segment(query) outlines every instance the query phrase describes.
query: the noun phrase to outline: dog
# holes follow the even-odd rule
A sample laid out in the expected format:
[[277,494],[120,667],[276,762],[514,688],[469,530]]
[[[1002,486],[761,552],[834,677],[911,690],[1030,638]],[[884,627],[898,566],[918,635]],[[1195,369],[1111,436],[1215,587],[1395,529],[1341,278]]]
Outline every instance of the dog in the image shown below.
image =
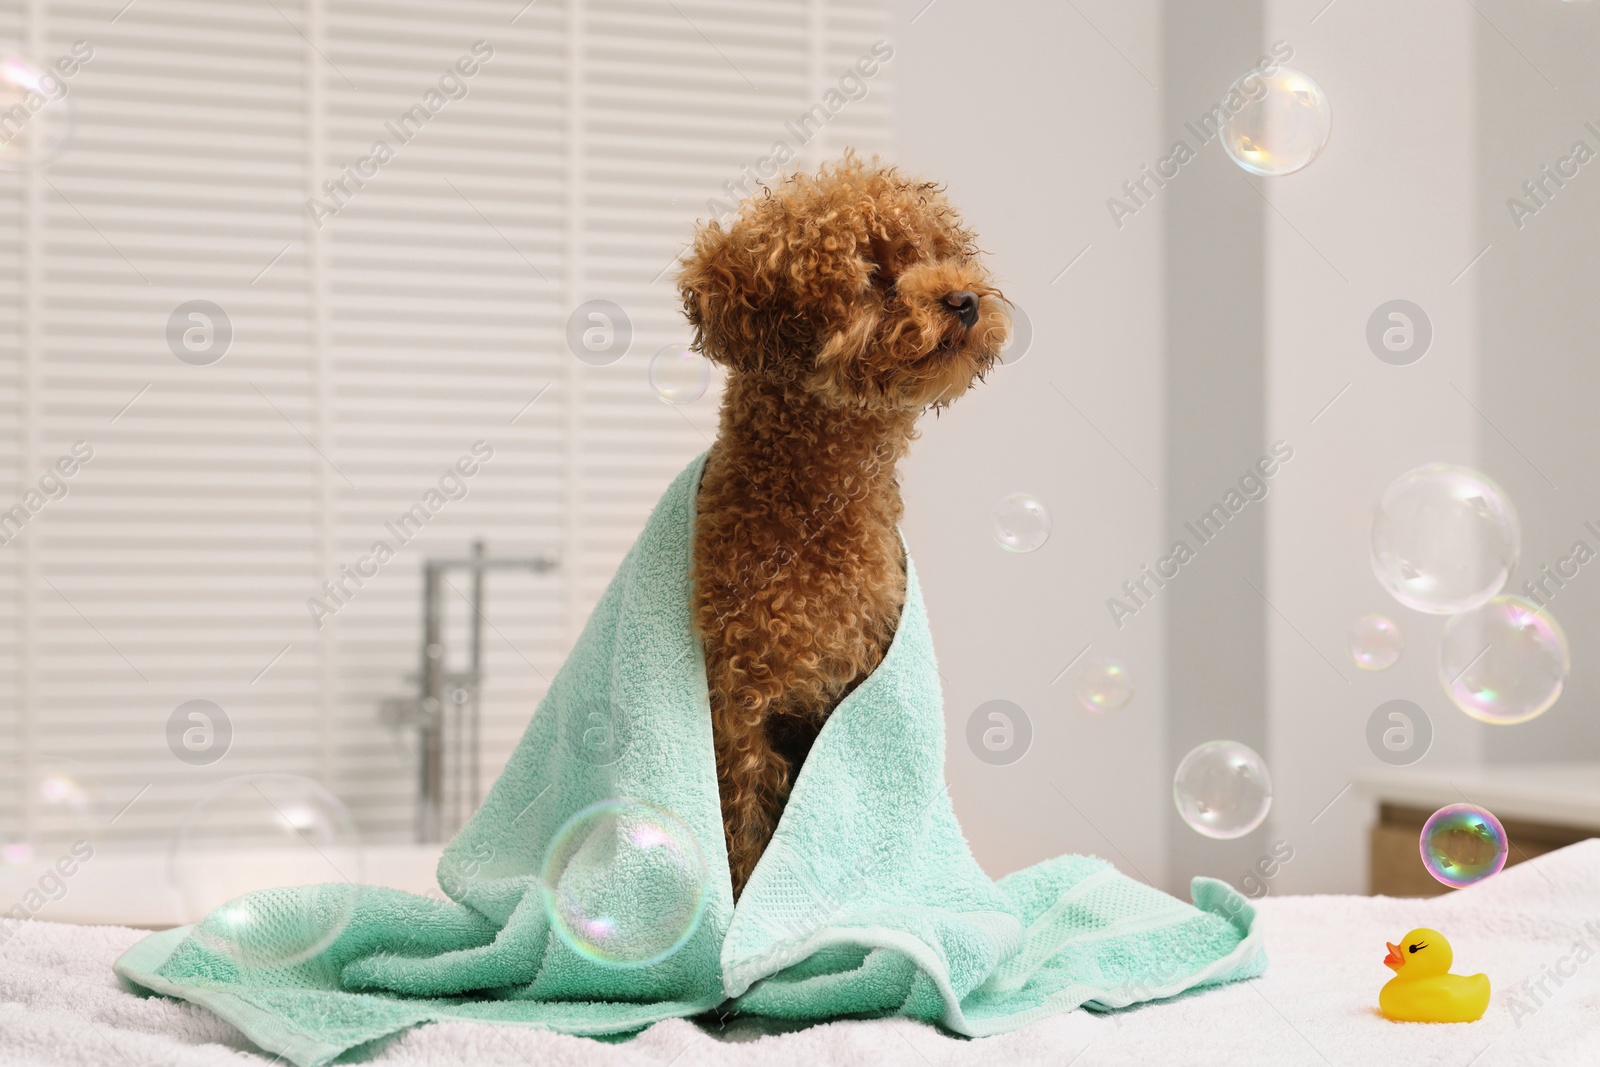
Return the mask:
[[828,714],[882,661],[896,630],[906,591],[906,567],[898,529],[902,506],[895,470],[924,411],[944,409],[993,367],[1009,333],[1007,303],[980,260],[981,251],[938,185],[849,153],[815,175],[795,174],[745,202],[727,227],[716,221],[700,226],[677,281],[695,350],[727,370],[718,431],[698,488],[693,560],[693,620],[704,654],[724,830],[735,898],[739,896],[776,828],[793,782]]

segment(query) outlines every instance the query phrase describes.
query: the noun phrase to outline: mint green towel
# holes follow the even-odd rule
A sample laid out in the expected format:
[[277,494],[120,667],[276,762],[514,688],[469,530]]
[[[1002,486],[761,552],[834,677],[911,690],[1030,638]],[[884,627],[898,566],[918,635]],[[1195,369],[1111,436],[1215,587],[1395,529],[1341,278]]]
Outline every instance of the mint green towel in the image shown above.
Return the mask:
[[[922,594],[909,561],[907,598],[897,634],[882,664],[831,714],[802,768],[775,835],[735,908],[723,843],[705,675],[691,624],[691,545],[702,456],[673,482],[628,554],[481,810],[447,846],[437,873],[448,902],[378,888],[362,891],[341,934],[312,958],[289,966],[244,966],[186,928],[154,934],[124,954],[115,971],[138,987],[204,1004],[267,1050],[307,1067],[420,1022],[460,1017],[594,1035],[629,1033],[657,1021],[714,1009],[800,1020],[903,1014],[973,1037],[996,1033],[1081,1006],[1113,1008],[1261,973],[1266,962],[1250,905],[1223,882],[1195,879],[1193,907],[1121,874],[1104,860],[1067,855],[993,881],[978,868],[954,816],[943,778],[945,717]],[[678,951],[647,967],[611,967],[580,956],[551,930],[538,875],[546,846],[570,814],[609,797],[637,798],[673,812],[698,839],[710,867],[712,889],[697,928]],[[282,917],[287,935],[332,897],[313,889],[268,890],[251,898],[255,914]],[[596,708],[613,708],[604,759],[585,746]],[[654,914],[645,883],[616,886],[633,914]]]

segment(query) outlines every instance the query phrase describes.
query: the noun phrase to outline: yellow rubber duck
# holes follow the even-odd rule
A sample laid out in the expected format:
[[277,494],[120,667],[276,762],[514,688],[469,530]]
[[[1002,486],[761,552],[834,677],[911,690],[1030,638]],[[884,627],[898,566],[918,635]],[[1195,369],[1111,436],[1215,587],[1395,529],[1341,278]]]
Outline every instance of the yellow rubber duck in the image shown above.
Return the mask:
[[1490,1000],[1490,983],[1487,975],[1457,976],[1448,973],[1453,961],[1453,952],[1447,940],[1434,929],[1418,928],[1409,932],[1398,945],[1387,943],[1388,954],[1384,961],[1397,975],[1382,987],[1379,997],[1380,1010],[1392,1020],[1415,1022],[1469,1022],[1478,1020],[1484,1013]]

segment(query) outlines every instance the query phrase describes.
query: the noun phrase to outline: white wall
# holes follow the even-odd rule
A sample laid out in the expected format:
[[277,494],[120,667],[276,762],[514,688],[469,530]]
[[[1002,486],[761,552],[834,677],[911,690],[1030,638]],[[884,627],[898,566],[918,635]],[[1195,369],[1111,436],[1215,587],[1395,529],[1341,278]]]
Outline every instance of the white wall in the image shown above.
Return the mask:
[[[1114,47],[1065,4],[988,5],[961,0],[896,2],[896,156],[907,167],[948,183],[950,196],[978,231],[1005,292],[1033,319],[1032,349],[924,428],[904,471],[907,534],[923,582],[945,682],[949,779],[957,813],[980,861],[995,876],[1063,852],[1095,852],[1159,884],[1164,876],[1163,822],[1170,795],[1162,760],[1161,609],[1144,611],[1118,634],[1103,603],[1162,546],[1160,485],[1163,450],[1161,398],[1161,217],[1152,207],[1120,231],[1110,224],[1104,201],[1156,154],[1160,96],[1138,71],[1154,76],[1160,53],[1156,0],[1080,2],[1077,6]],[[1051,684],[1059,671],[1090,642],[1129,665],[1137,691],[1126,710],[1096,717],[1077,705],[1072,673]],[[968,717],[979,704],[999,697],[1022,706],[1034,729],[1031,751],[1015,764],[994,767],[975,758],[966,743]],[[1054,524],[1049,542],[1032,554],[1010,555],[994,542],[991,514],[1003,495],[1030,491],[1048,507]],[[1090,250],[1064,275],[1059,274],[1087,245]]]
[[[1427,765],[1476,760],[1478,733],[1444,696],[1435,676],[1438,643],[1445,619],[1404,609],[1383,591],[1369,567],[1369,527],[1376,501],[1394,476],[1426,462],[1476,463],[1477,417],[1462,394],[1475,396],[1474,271],[1454,280],[1481,249],[1475,229],[1474,12],[1471,6],[1338,3],[1311,25],[1306,5],[1278,1],[1270,6],[1271,34],[1295,45],[1294,65],[1320,82],[1333,104],[1333,134],[1326,153],[1301,173],[1261,183],[1270,195],[1268,262],[1270,433],[1294,443],[1297,456],[1270,498],[1270,598],[1285,617],[1269,624],[1269,752],[1276,793],[1270,835],[1293,844],[1296,855],[1271,885],[1276,892],[1365,892],[1366,826],[1374,813],[1354,789],[1317,818],[1357,769],[1382,767],[1365,745],[1365,724],[1376,705],[1393,698],[1412,699],[1427,711],[1437,732]],[[1424,307],[1435,327],[1432,348],[1420,362],[1403,368],[1381,363],[1365,344],[1366,321],[1377,305],[1401,297]],[[1351,662],[1345,633],[1356,618],[1379,611],[1399,623],[1407,644],[1399,665],[1382,673],[1363,673]],[[1319,418],[1317,413],[1348,383],[1350,389]]]
[[[1170,799],[1163,720],[1186,709],[1162,707],[1161,601],[1115,632],[1103,601],[1169,540],[1159,496],[1141,478],[1163,485],[1161,199],[1115,230],[1104,202],[1165,144],[1160,95],[1144,79],[1162,85],[1160,3],[1003,6],[909,0],[897,4],[897,157],[942,181],[979,232],[1007,291],[1034,319],[1032,351],[928,426],[906,469],[907,531],[921,571],[945,674],[951,791],[978,856],[995,875],[1064,851],[1096,852],[1163,885],[1169,871],[1163,825]],[[1369,806],[1352,790],[1323,812],[1357,768],[1381,766],[1365,745],[1365,720],[1381,701],[1400,696],[1419,702],[1435,722],[1432,763],[1477,761],[1482,732],[1442,698],[1434,660],[1443,620],[1403,609],[1379,588],[1368,563],[1368,527],[1376,499],[1394,475],[1426,461],[1478,462],[1479,419],[1460,392],[1475,398],[1474,272],[1457,278],[1481,248],[1475,220],[1474,12],[1470,8],[1414,10],[1348,2],[1316,15],[1299,4],[1270,3],[1260,45],[1289,40],[1297,66],[1318,78],[1334,102],[1334,136],[1326,155],[1298,176],[1254,182],[1266,192],[1267,435],[1297,448],[1268,500],[1268,757],[1277,793],[1268,833],[1296,846],[1271,891],[1364,891]],[[1130,664],[1138,694],[1124,713],[1095,718],[1077,706],[1068,677],[1051,686],[1055,673],[1088,642]],[[1430,312],[1436,335],[1429,356],[1405,369],[1380,363],[1364,343],[1366,319],[1380,302],[1411,298]],[[1034,724],[1033,750],[1013,766],[987,766],[966,748],[967,717],[979,703],[1000,696],[1022,705]],[[1030,556],[1000,552],[989,533],[993,503],[1019,489],[1039,495],[1056,521],[1050,543]],[[1358,671],[1346,651],[1349,624],[1375,610],[1397,619],[1409,644],[1400,666],[1378,675]],[[1087,244],[1092,247],[1067,275],[1051,281]],[[1348,383],[1351,388],[1314,424],[1310,421]],[[1102,434],[1060,398],[1063,390]]]
[[[1478,151],[1480,243],[1494,245],[1481,264],[1477,317],[1485,413],[1496,426],[1479,425],[1485,464],[1514,499],[1524,528],[1522,561],[1509,583],[1515,592],[1572,553],[1580,538],[1592,552],[1600,543],[1584,526],[1600,518],[1600,472],[1592,461],[1597,449],[1594,403],[1600,392],[1600,363],[1593,357],[1600,324],[1600,258],[1594,255],[1596,227],[1600,224],[1600,185],[1593,162],[1577,168],[1567,162],[1568,179],[1559,188],[1546,178],[1543,207],[1514,219],[1510,199],[1535,207],[1521,186],[1572,155],[1577,140],[1595,152],[1600,139],[1586,124],[1600,125],[1600,72],[1593,60],[1600,43],[1600,6],[1558,3],[1528,7],[1511,27],[1537,71],[1480,25],[1477,102],[1482,137]],[[1600,734],[1593,713],[1600,681],[1592,667],[1600,640],[1600,586],[1592,563],[1573,576],[1568,562],[1568,579],[1547,602],[1570,642],[1573,668],[1559,703],[1542,717],[1509,731],[1493,731],[1487,762],[1600,759]]]

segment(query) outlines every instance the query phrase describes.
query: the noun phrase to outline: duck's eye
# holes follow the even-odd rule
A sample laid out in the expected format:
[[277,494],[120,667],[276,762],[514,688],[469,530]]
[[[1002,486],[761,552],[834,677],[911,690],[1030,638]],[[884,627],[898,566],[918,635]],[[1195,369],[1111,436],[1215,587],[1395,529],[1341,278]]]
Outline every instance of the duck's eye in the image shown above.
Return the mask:
[[1426,943],[1419,943],[1408,946],[1408,951],[1413,954],[1426,947]]

